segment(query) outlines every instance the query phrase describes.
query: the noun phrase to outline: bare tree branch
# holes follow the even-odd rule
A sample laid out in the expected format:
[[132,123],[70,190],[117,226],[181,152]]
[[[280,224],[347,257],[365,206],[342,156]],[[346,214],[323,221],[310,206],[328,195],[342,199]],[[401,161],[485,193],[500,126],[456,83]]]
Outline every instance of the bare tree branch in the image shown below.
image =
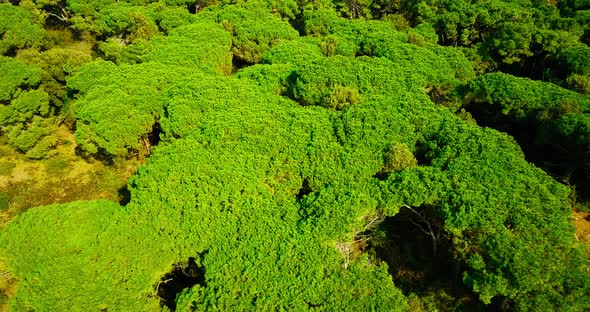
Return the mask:
[[401,206],[407,209],[416,215],[420,221],[428,227],[428,231],[423,228],[420,224],[411,219],[410,220],[411,223],[415,225],[423,232],[427,235],[431,237],[432,241],[433,255],[434,257],[437,253],[437,251],[438,245],[437,247],[440,232],[436,233],[433,229],[430,221],[425,217],[424,216],[424,211],[419,212],[417,211],[413,208],[407,205],[405,205]]

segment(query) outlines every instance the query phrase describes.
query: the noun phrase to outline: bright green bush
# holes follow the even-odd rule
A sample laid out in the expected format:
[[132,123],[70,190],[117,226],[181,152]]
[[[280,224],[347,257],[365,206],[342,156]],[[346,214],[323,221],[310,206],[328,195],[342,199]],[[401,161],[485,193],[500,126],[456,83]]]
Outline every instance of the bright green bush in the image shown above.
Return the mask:
[[230,34],[222,29],[219,25],[211,22],[199,22],[187,26],[183,26],[172,30],[168,36],[164,37],[157,37],[151,40],[148,44],[148,48],[149,52],[140,59],[145,62],[156,62],[172,66],[179,66],[197,68],[219,72],[223,74],[230,74],[232,70],[232,52],[231,54],[232,39]]
[[[164,253],[157,257],[148,256],[161,241],[157,241],[157,235],[149,235],[149,230],[141,237],[134,230],[138,225],[124,218],[119,204],[102,200],[91,202],[78,202],[62,205],[55,205],[37,208],[20,216],[8,230],[3,232],[0,238],[3,253],[8,253],[14,256],[12,264],[15,276],[20,279],[18,292],[10,301],[10,310],[20,310],[34,307],[39,310],[66,310],[107,309],[115,311],[134,310],[155,310],[158,306],[158,300],[149,297],[151,290],[151,279],[158,277],[158,270],[153,270],[149,264],[165,268]],[[138,261],[134,260],[141,254],[148,257]]]
[[7,57],[0,56],[0,70],[3,74],[0,80],[0,101],[3,102],[10,101],[14,96],[18,94],[22,87],[35,87],[40,83],[42,75],[42,70],[35,66],[30,66],[20,61]]
[[0,38],[0,55],[4,55],[14,49],[21,49],[31,47],[37,47],[41,46],[43,37],[45,36],[45,31],[40,25],[36,24],[32,21],[31,16],[27,10],[9,3],[0,3],[0,34],[3,34]]
[[202,77],[202,74],[194,73],[190,68],[176,67],[151,62],[135,65],[123,65],[119,67],[111,63],[99,61],[82,68],[77,76],[73,77],[67,82],[71,89],[80,91],[79,98],[74,105],[74,116],[76,120],[76,136],[78,144],[87,151],[94,154],[99,153],[108,156],[127,156],[131,153],[140,152],[146,143],[147,135],[153,132],[153,128],[163,112],[163,108],[167,100],[165,91],[174,81],[190,79],[190,77]]

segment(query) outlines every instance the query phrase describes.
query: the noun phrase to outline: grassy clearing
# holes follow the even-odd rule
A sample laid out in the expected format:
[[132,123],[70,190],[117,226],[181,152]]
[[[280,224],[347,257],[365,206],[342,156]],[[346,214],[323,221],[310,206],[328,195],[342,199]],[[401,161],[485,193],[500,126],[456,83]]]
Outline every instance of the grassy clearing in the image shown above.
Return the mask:
[[[0,162],[0,228],[7,224],[15,216],[32,207],[57,203],[104,198],[119,201],[119,189],[126,186],[127,179],[134,173],[140,162],[135,160],[120,160],[109,166],[99,161],[84,159],[76,154],[75,150],[76,144],[60,144],[55,156],[45,160],[31,160],[7,146],[0,146],[0,154],[3,158]],[[58,134],[62,142],[76,142],[73,136],[65,127],[60,130]]]

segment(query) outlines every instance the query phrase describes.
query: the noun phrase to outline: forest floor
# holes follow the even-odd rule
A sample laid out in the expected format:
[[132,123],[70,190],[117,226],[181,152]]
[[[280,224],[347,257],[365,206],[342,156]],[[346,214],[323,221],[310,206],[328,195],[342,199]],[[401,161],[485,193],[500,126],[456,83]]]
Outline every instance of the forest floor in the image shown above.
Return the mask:
[[586,254],[590,259],[590,212],[574,212],[574,224],[576,231],[576,239],[584,243],[586,248]]

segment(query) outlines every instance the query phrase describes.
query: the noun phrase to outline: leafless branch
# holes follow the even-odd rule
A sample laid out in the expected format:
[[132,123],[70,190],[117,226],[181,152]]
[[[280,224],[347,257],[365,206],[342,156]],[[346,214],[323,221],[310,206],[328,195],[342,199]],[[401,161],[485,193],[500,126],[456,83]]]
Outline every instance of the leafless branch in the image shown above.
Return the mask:
[[67,22],[68,21],[68,17],[64,15],[59,15],[49,12],[47,12],[48,17],[49,16],[52,16],[64,22]]
[[365,230],[368,230],[374,227],[380,223],[384,220],[384,217],[382,213],[381,212],[377,212],[371,221],[368,222],[364,227]]
[[407,209],[416,215],[421,222],[427,226],[428,230],[425,230],[419,223],[414,221],[415,220],[410,219],[410,222],[415,225],[423,232],[427,235],[431,237],[433,246],[432,245],[433,251],[433,255],[437,255],[437,245],[440,233],[437,234],[433,229],[430,221],[425,217],[424,216],[424,211],[419,212],[417,211],[413,208],[407,205],[403,205],[403,207]]

